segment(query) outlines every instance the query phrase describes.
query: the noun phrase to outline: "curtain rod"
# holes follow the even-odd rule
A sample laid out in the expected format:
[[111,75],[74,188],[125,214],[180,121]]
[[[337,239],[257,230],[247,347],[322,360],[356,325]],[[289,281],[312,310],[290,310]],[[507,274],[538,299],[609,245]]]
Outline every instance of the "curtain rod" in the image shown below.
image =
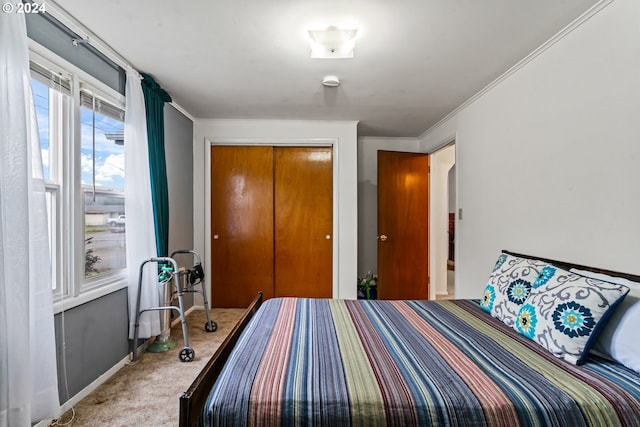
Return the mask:
[[[63,8],[53,0],[47,0],[47,12],[53,17],[58,20],[82,39],[71,40],[76,44],[88,44],[96,49],[110,60],[126,70],[130,68],[140,74],[142,73],[134,67],[121,55]],[[169,104],[171,105],[193,122],[195,118],[176,102],[172,100]]]
[[80,36],[81,39],[75,39],[71,41],[75,44],[88,44],[96,49],[110,60],[126,70],[129,67],[136,69],[122,56],[70,14],[67,11],[52,0],[47,0],[47,13],[59,21],[69,29]]

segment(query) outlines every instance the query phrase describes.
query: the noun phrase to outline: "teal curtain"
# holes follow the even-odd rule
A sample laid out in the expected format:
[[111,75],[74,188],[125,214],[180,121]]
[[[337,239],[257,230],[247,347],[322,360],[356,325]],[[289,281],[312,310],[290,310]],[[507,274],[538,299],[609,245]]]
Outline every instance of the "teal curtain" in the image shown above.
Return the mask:
[[169,208],[165,150],[164,145],[164,102],[171,102],[171,98],[150,75],[142,73],[143,78],[142,83],[145,105],[147,124],[149,159],[152,198],[155,226],[157,256],[168,257],[169,215]]

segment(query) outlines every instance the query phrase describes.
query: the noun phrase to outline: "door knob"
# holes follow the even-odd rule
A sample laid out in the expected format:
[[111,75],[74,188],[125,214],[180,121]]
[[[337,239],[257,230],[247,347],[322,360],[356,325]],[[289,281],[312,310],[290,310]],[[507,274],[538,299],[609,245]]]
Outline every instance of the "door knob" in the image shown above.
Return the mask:
[[378,238],[380,241],[384,242],[389,238],[384,234],[383,234],[378,237]]
[[220,236],[218,235],[220,234],[214,234],[213,237],[214,240],[218,240]]
[[331,235],[330,234],[326,234],[325,237],[326,240],[330,240],[331,239]]

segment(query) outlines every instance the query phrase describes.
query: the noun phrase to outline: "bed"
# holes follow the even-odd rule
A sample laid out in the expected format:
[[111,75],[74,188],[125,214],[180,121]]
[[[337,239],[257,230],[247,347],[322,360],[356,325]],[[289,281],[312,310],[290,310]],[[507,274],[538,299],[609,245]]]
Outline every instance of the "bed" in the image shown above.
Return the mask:
[[[524,426],[640,426],[640,374],[617,362],[591,353],[578,363],[571,363],[551,352],[510,325],[488,313],[483,300],[421,301],[380,301],[285,298],[274,298],[263,303],[260,294],[188,390],[180,398],[180,425],[319,425]],[[558,267],[595,271],[587,267],[547,260],[541,260]],[[610,274],[640,282],[640,277],[599,270],[599,274]],[[514,257],[533,258],[504,251]]]

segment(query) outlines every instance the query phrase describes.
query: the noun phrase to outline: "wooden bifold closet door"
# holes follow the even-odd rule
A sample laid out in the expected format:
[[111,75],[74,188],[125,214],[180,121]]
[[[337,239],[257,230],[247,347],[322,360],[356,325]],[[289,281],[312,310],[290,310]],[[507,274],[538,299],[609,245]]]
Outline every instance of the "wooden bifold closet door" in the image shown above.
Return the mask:
[[332,297],[332,198],[332,149],[327,147],[215,146],[211,146],[211,232],[212,306],[217,307],[246,307],[260,290],[266,298],[277,296]]

